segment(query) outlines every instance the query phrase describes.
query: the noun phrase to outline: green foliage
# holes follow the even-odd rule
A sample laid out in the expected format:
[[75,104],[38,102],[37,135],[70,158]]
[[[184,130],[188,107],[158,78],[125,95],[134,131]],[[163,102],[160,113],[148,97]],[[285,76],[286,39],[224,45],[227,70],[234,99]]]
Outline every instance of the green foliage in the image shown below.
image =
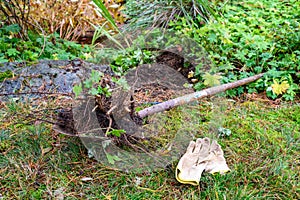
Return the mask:
[[273,81],[269,87],[267,88],[266,92],[268,97],[274,99],[280,96],[284,97],[287,100],[293,100],[296,95],[298,90],[300,89],[298,85],[294,83],[293,84],[292,76],[290,75],[287,75],[283,76],[281,78],[273,79]]
[[100,81],[104,75],[104,74],[98,71],[92,70],[91,74],[89,78],[85,80],[83,86],[81,83],[74,86],[73,88],[73,92],[74,92],[76,97],[77,97],[82,93],[83,89],[88,89],[88,93],[92,95],[105,95],[106,97],[110,97],[111,95],[111,93],[110,86],[106,84],[105,86],[101,86],[100,83]]
[[7,78],[12,78],[13,76],[13,72],[9,70],[4,71],[6,72],[0,72],[0,82],[2,82]]
[[167,27],[169,21],[178,19],[178,16],[182,16],[187,20],[190,25],[193,21],[197,21],[203,23],[204,21],[207,22],[211,16],[216,16],[215,12],[212,8],[209,1],[205,0],[182,0],[178,1],[166,0],[149,0],[151,1],[140,0],[136,1],[130,0],[125,3],[126,8],[124,11],[129,18],[130,28],[137,28],[162,27]]
[[115,165],[113,164],[117,161],[121,161],[122,159],[115,155],[110,154],[106,152],[106,156],[108,160],[109,163],[113,165]]
[[[19,24],[17,25],[21,28],[18,28],[18,36],[24,39],[28,39],[27,33],[28,31],[28,20],[29,22],[28,10],[30,10],[30,1],[26,0],[12,0],[8,1],[0,1],[0,20],[1,22],[3,17],[3,24],[10,24],[8,25]],[[0,26],[1,28],[1,24],[0,22]]]
[[119,137],[122,136],[120,135],[126,133],[126,131],[122,129],[118,130],[120,129],[111,129],[107,134],[107,135],[111,135]]
[[116,55],[113,61],[110,65],[113,71],[118,75],[124,75],[129,69],[139,66],[137,65],[152,63],[154,59],[153,53],[151,51],[138,49],[133,49],[129,48],[124,51],[120,52],[120,54]]
[[83,90],[81,82],[80,84],[74,86],[73,88],[73,92],[74,92],[76,97],[78,97],[81,93]]
[[[300,13],[299,15],[300,5],[299,1],[293,0],[288,2],[279,0],[271,1],[264,0],[262,1],[249,0],[245,1],[234,1],[226,4],[218,3],[219,12],[222,12],[222,18],[218,18],[218,22],[211,22],[200,28],[196,24],[190,26],[183,20],[169,23],[172,29],[186,34],[195,40],[207,50],[211,59],[216,67],[212,67],[212,72],[222,74],[222,83],[227,83],[256,74],[272,70],[273,73],[269,73],[262,79],[246,86],[227,91],[228,96],[239,95],[244,92],[257,92],[264,91],[273,84],[273,79],[285,79],[288,83],[289,87],[283,95],[285,99],[291,100],[299,90],[300,78],[299,74],[300,66],[300,53],[299,49],[300,43]],[[199,74],[198,80],[203,80],[203,74]],[[273,97],[280,97],[282,94],[278,94],[274,93]],[[196,88],[201,90],[201,87]]]
[[[129,48],[124,51],[114,52],[115,54],[112,58],[112,54],[107,54],[107,52],[101,55],[102,57],[109,56],[112,61],[110,65],[116,76],[121,76],[125,75],[128,70],[138,66],[138,65],[143,64],[152,63],[154,59],[153,53],[147,50],[135,49],[135,50]],[[104,74],[96,71],[92,70],[91,74],[89,78],[85,80],[83,85],[81,84],[76,85],[73,87],[73,91],[76,97],[79,96],[84,89],[88,89],[88,93],[92,95],[104,95],[107,97],[111,97],[111,89],[109,85],[102,86],[98,84]],[[129,89],[129,85],[127,83],[126,79],[120,78],[112,77],[111,81],[117,84],[117,86],[122,87],[122,89],[127,90]]]
[[15,25],[3,26],[0,30],[0,62],[24,61],[33,61],[41,59],[65,60],[77,58],[88,59],[92,51],[92,47],[85,45],[83,46],[74,42],[67,41],[60,38],[58,34],[55,34],[43,37],[43,36],[31,33],[28,33],[28,40],[24,40],[16,37],[20,29],[18,25],[14,24]]
[[[120,54],[111,65],[112,68],[116,76],[121,76],[125,74],[129,69],[135,67],[139,64],[143,64],[144,62],[148,63],[152,61],[152,56],[151,52],[147,51],[143,52],[139,50],[134,51],[128,51],[124,54]],[[103,95],[107,97],[110,97],[112,93],[112,89],[111,89],[109,84],[104,85],[100,85],[100,80],[103,78],[104,74],[98,71],[92,70],[91,74],[88,79],[84,80],[83,85],[81,83],[74,86],[73,91],[77,98],[86,88],[89,94],[94,95]],[[111,77],[111,81],[124,90],[129,90],[129,86],[125,78]]]
[[115,22],[115,21],[104,4],[102,0],[93,0],[93,1],[95,4],[99,9],[99,11],[104,18],[109,22],[116,31],[120,32],[118,27]]
[[232,132],[231,131],[231,130],[226,128],[220,127],[218,129],[218,133],[219,137],[221,137],[230,136]]
[[1,28],[0,31],[1,29],[5,32],[10,33],[18,33],[21,29],[18,24],[14,24],[6,26],[5,26]]

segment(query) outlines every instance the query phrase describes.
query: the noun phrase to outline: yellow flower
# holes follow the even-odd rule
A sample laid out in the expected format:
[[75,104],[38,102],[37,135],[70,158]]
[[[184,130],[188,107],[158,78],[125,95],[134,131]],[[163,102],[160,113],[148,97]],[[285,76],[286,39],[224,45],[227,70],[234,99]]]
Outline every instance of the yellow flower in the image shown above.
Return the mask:
[[188,74],[188,78],[190,78],[194,77],[194,72],[192,71],[191,70]]
[[53,54],[53,60],[58,60],[58,54]]
[[89,58],[93,58],[92,57],[91,53],[84,53],[83,55],[86,60],[88,60]]
[[276,79],[275,81],[274,79],[274,83],[270,86],[272,87],[272,91],[277,95],[285,93],[285,92],[290,86],[287,81],[283,81],[283,82],[279,84]]

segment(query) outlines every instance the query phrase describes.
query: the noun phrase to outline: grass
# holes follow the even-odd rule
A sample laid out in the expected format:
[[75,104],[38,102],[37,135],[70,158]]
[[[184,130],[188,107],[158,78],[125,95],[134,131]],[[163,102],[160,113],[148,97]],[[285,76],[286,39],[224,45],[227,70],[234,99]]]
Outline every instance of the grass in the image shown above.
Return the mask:
[[[218,139],[223,148],[227,162],[232,171],[224,176],[203,174],[200,187],[179,184],[173,175],[177,161],[164,170],[150,173],[128,173],[116,171],[104,166],[92,159],[88,158],[86,150],[79,139],[58,134],[51,130],[51,126],[43,123],[31,125],[23,124],[28,120],[21,117],[30,107],[23,104],[12,103],[0,106],[0,197],[4,199],[49,199],[63,197],[67,199],[300,199],[299,179],[300,161],[300,108],[299,103],[288,104],[284,103],[277,107],[269,105],[260,101],[249,101],[242,102],[230,102],[227,106],[223,127],[230,129],[233,133],[228,137]],[[204,120],[198,131],[199,136],[203,136],[209,129],[209,123]],[[212,117],[212,110],[208,108],[201,111],[203,118],[208,119]],[[83,177],[89,177],[93,179],[84,182]]]

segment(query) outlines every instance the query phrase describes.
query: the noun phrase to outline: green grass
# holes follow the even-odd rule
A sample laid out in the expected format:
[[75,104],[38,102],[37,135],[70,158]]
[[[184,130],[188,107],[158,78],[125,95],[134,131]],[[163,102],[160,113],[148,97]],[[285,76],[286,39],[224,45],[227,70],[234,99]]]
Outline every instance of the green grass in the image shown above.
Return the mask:
[[[299,103],[289,104],[283,104],[276,108],[259,102],[247,101],[243,103],[228,103],[223,127],[230,129],[233,133],[228,137],[217,140],[223,148],[228,164],[232,171],[224,176],[203,174],[200,187],[179,184],[175,179],[174,172],[177,162],[174,163],[165,170],[149,173],[126,173],[112,170],[89,158],[86,150],[79,139],[57,134],[52,131],[50,126],[45,124],[27,125],[21,124],[27,121],[21,117],[30,107],[20,104],[3,107],[0,111],[1,128],[0,137],[0,194],[6,199],[50,199],[62,195],[67,199],[300,199],[299,175],[300,167],[299,163],[300,139],[300,108]],[[203,122],[198,132],[200,137],[208,131],[209,126],[207,122]],[[210,108],[203,111],[203,118],[210,118],[212,114]],[[92,181],[81,181],[85,177],[92,177]],[[141,179],[138,185],[137,179]]]

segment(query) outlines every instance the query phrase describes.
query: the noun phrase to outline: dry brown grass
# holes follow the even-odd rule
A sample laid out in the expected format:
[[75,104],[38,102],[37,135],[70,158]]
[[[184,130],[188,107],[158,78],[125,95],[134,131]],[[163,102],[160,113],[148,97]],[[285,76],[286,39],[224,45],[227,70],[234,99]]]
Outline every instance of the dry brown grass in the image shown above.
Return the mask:
[[[103,25],[106,21],[97,11],[95,6],[92,2],[92,0],[33,0],[29,2],[26,0],[21,1],[13,0],[12,1],[16,6],[9,5],[1,2],[0,6],[5,10],[7,15],[14,16],[9,19],[19,19],[17,20],[9,20],[10,23],[18,22],[22,22],[22,26],[26,26],[30,29],[46,35],[58,32],[61,38],[69,40],[76,40],[81,37],[91,36],[94,30],[92,24],[99,25]],[[123,1],[117,1],[105,0],[105,4],[112,15],[118,24],[122,24],[125,19],[124,15],[121,13]],[[105,28],[110,29],[109,24]],[[24,18],[24,14],[29,16]],[[27,23],[23,23],[25,19]],[[4,12],[0,15],[5,15]]]

